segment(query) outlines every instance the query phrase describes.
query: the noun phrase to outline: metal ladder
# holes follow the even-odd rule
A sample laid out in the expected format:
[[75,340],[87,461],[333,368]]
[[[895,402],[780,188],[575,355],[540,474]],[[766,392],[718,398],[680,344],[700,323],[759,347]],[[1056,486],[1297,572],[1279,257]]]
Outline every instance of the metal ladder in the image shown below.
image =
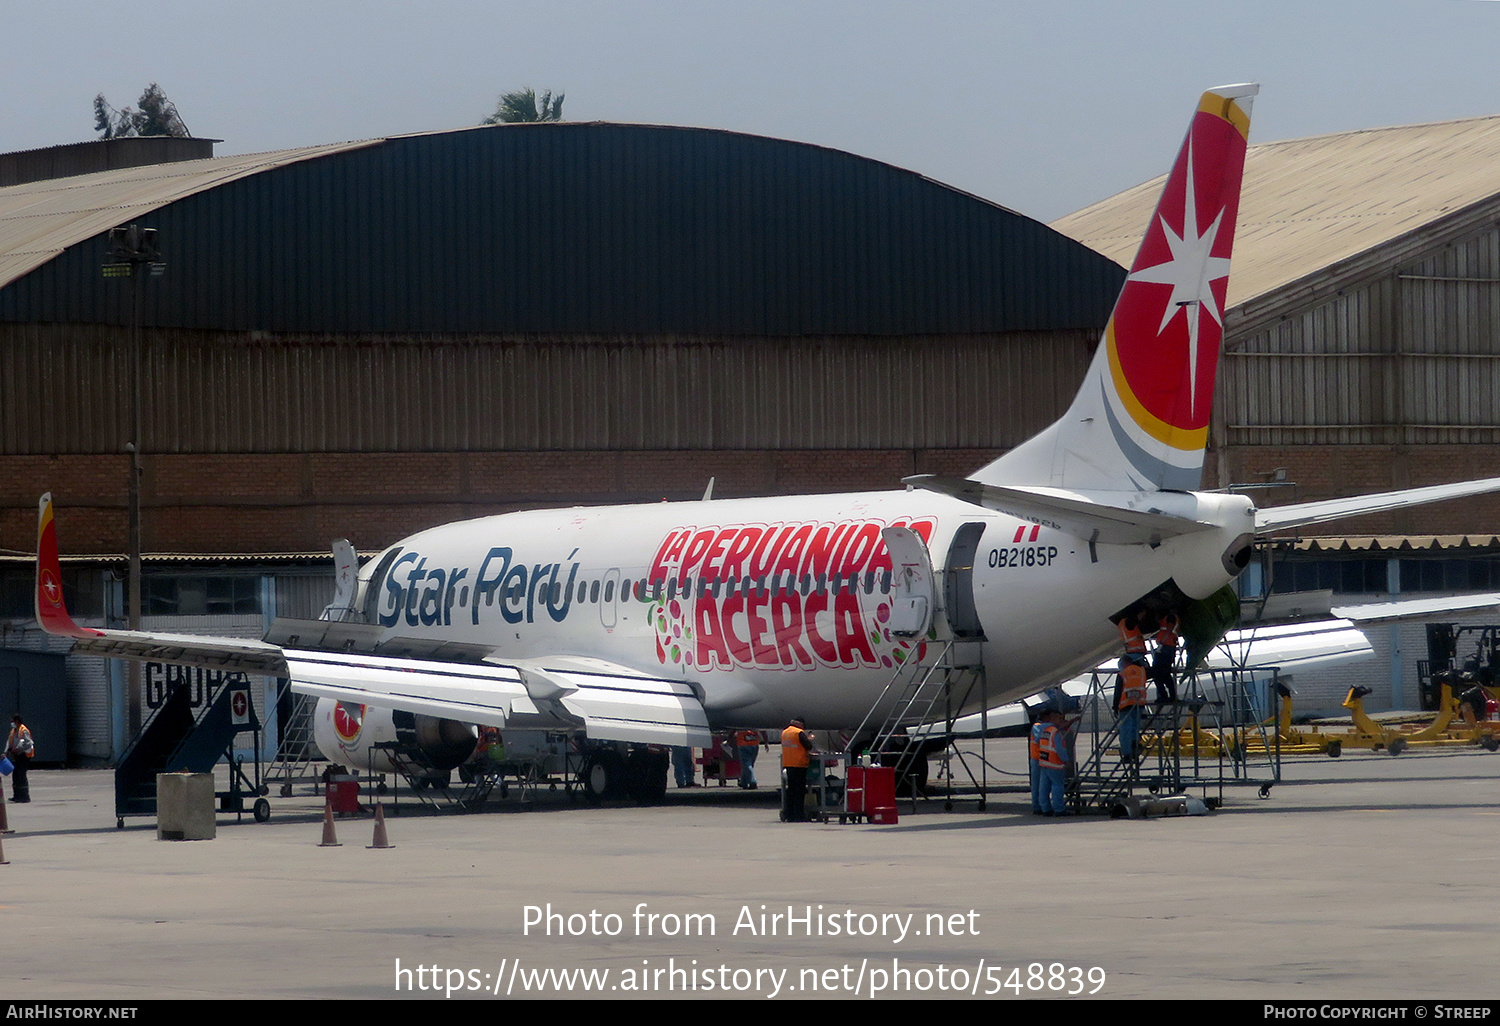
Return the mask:
[[[1103,682],[1113,677],[1096,672],[1092,675],[1088,699],[1092,724],[1093,745],[1090,754],[1069,782],[1069,804],[1075,813],[1092,806],[1108,809],[1120,803],[1139,787],[1158,792],[1175,792],[1181,789],[1181,765],[1176,748],[1162,745],[1150,746],[1146,742],[1153,731],[1158,735],[1177,732],[1184,703],[1154,704],[1143,712],[1134,763],[1127,761],[1121,756],[1118,746],[1119,718],[1112,718],[1108,727],[1102,729],[1099,721],[1100,709],[1113,709]],[[1156,764],[1151,766],[1147,748],[1154,748]]]
[[[293,692],[293,701],[275,761],[267,770],[265,779],[268,785],[279,778],[279,794],[283,797],[291,796],[295,783],[311,777],[315,784],[318,778],[313,770],[314,755],[317,751],[314,739],[314,719],[316,700],[313,696]],[[281,689],[289,688],[289,682],[282,681]]]
[[[897,780],[909,774],[917,759],[923,757],[923,745],[911,743],[906,727],[934,722],[935,710],[944,702],[942,719],[952,724],[955,693],[958,708],[965,704],[975,688],[983,683],[984,671],[982,662],[959,659],[964,647],[971,646],[977,653],[978,643],[970,639],[950,639],[925,642],[931,655],[934,648],[937,654],[930,659],[912,658],[902,662],[852,735],[846,754],[852,759],[855,754],[853,749],[881,708],[891,701],[889,709],[865,752],[881,765],[894,765]],[[917,795],[914,786],[912,797],[914,802]]]

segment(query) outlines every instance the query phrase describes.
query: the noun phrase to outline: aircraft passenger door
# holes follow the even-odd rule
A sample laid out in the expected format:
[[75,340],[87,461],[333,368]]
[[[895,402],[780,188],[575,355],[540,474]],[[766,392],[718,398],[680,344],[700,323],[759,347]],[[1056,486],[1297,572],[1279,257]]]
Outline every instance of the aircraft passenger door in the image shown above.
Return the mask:
[[623,597],[619,594],[621,571],[617,568],[612,568],[607,571],[602,579],[602,590],[598,606],[601,622],[605,629],[611,631],[615,628],[618,618],[618,604]]
[[931,626],[934,601],[934,577],[927,547],[918,534],[906,527],[887,527],[881,533],[892,559],[891,617],[888,625],[891,635],[901,637],[918,637],[926,634]]
[[984,522],[970,522],[962,525],[955,534],[950,546],[946,563],[944,585],[946,615],[954,638],[960,639],[983,640],[985,635],[977,613],[973,584],[973,572],[975,555],[986,526]]

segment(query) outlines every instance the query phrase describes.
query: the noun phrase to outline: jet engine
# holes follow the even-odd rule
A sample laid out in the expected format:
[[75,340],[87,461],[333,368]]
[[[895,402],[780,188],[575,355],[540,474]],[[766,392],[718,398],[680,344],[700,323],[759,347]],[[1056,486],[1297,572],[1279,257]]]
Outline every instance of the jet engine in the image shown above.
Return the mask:
[[360,771],[399,772],[392,759],[393,751],[409,765],[443,776],[466,761],[474,754],[479,734],[474,726],[453,720],[371,706],[359,705],[323,698],[316,704],[314,737],[318,748],[328,760]]

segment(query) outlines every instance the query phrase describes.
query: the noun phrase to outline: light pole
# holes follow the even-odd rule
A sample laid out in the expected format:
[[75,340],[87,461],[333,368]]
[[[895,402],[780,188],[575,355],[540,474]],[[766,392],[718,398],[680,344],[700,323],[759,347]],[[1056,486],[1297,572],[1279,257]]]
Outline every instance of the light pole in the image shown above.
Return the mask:
[[[141,566],[142,530],[141,489],[143,438],[143,357],[140,325],[146,275],[159,276],[166,266],[161,263],[156,229],[131,225],[111,229],[109,236],[109,262],[102,267],[105,277],[129,277],[131,281],[130,321],[131,369],[131,418],[130,439],[124,447],[130,455],[128,498],[128,572],[127,595],[128,628],[140,630],[142,607]],[[128,733],[132,737],[139,733],[142,722],[140,663],[132,659],[128,665],[127,708]]]

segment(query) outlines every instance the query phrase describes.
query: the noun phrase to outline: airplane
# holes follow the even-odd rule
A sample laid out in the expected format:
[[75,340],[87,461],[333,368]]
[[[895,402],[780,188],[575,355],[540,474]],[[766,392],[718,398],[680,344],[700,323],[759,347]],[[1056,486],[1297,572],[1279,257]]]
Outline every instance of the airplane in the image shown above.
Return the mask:
[[349,552],[334,605],[323,621],[278,621],[264,642],[79,627],[63,605],[51,498],[40,501],[36,611],[44,630],[73,638],[79,652],[250,670],[290,678],[292,690],[318,697],[317,742],[329,759],[362,767],[375,737],[395,734],[446,763],[472,747],[476,729],[571,731],[589,753],[581,774],[587,792],[651,798],[665,790],[666,755],[650,746],[708,746],[714,729],[779,727],[795,716],[821,728],[849,728],[863,721],[901,665],[956,637],[978,647],[986,675],[985,696],[971,696],[961,713],[1031,695],[1096,665],[1121,644],[1118,623],[1128,615],[1178,613],[1190,650],[1207,651],[1228,626],[1210,610],[1248,563],[1256,540],[1279,530],[1500,489],[1497,479],[1258,509],[1246,495],[1200,490],[1254,85],[1217,87],[1203,93],[1090,367],[1070,408],[1054,425],[965,478],[911,476],[900,491],[729,499],[514,512],[434,527],[397,542],[354,572]]

